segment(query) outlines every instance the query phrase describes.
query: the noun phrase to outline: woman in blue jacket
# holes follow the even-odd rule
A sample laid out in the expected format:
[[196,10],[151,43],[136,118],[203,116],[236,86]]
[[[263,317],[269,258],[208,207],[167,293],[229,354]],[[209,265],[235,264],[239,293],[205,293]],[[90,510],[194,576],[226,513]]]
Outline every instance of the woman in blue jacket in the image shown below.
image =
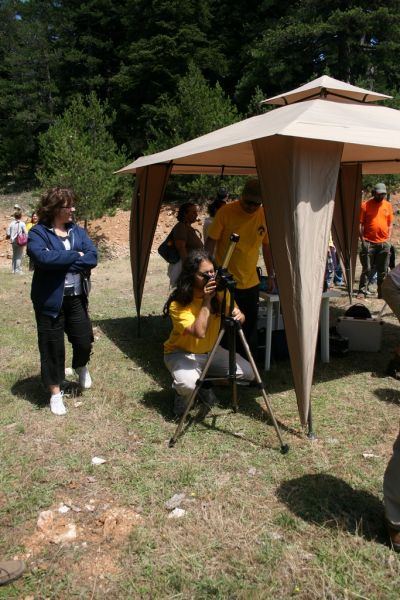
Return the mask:
[[51,391],[50,406],[52,412],[57,415],[65,415],[66,411],[60,386],[65,376],[65,355],[64,332],[73,348],[72,368],[78,373],[80,386],[85,390],[91,387],[92,382],[87,366],[92,349],[93,337],[92,327],[88,313],[88,300],[84,279],[97,264],[97,251],[85,230],[73,222],[75,195],[71,189],[53,187],[43,194],[37,209],[39,221],[29,232],[28,241],[28,253],[34,264],[31,295],[36,317],[41,365],[41,373],[43,384]]

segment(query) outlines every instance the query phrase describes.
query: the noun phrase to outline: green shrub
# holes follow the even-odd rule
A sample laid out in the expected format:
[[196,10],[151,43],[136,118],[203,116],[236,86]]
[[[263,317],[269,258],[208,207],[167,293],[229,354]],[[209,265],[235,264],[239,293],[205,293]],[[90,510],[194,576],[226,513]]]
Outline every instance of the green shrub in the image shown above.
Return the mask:
[[115,117],[113,113],[109,113],[107,104],[102,104],[93,92],[85,98],[77,95],[62,116],[57,118],[52,126],[39,137],[41,167],[37,170],[37,176],[43,189],[57,185],[74,189],[79,199],[77,206],[77,216],[81,219],[90,219],[97,218],[114,209],[116,205],[126,205],[129,200],[131,184],[130,178],[114,176],[113,172],[128,162],[124,152],[118,150],[109,129]]

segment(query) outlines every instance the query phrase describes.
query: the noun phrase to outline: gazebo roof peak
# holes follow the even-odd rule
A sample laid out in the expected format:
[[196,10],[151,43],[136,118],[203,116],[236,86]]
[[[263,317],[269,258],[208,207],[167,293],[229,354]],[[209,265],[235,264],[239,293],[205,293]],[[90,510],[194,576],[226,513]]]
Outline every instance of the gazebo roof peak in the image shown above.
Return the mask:
[[341,102],[367,103],[392,98],[389,96],[361,88],[333,78],[329,76],[324,75],[288,92],[263,100],[260,104],[267,104],[286,105],[318,98]]

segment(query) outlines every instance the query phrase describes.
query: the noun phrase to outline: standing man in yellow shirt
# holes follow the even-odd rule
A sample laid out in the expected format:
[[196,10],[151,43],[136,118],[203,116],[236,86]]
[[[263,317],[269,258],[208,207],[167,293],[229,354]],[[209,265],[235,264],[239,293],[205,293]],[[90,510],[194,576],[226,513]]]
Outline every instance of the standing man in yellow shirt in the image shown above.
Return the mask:
[[[259,252],[261,247],[269,279],[268,284],[269,289],[273,289],[275,276],[272,260],[259,180],[255,178],[247,179],[240,200],[224,205],[217,213],[208,231],[208,237],[205,247],[210,254],[215,254],[217,264],[221,265],[230,241],[231,233],[237,233],[240,237],[231,258],[228,269],[236,282],[235,299],[238,306],[245,316],[245,322],[243,326],[244,334],[254,356],[257,350],[257,320],[259,297],[259,277],[256,269],[259,257]],[[241,352],[239,345],[237,350]]]

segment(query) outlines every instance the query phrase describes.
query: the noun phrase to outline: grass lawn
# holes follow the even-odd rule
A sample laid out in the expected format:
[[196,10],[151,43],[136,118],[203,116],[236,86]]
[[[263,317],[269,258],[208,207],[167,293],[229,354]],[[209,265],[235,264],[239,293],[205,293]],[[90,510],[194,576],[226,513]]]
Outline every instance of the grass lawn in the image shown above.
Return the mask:
[[[384,376],[385,366],[400,331],[393,315],[386,314],[381,353],[353,353],[324,365],[317,358],[312,393],[314,427],[319,437],[313,443],[305,437],[299,423],[289,361],[274,363],[265,380],[274,412],[291,451],[282,456],[276,434],[261,408],[258,391],[239,388],[239,413],[231,412],[228,390],[216,391],[223,401],[203,422],[192,426],[171,450],[167,444],[176,427],[171,409],[170,377],[162,361],[162,342],[168,334],[169,323],[160,316],[168,289],[165,262],[152,256],[142,308],[142,336],[138,338],[128,259],[104,262],[94,271],[90,309],[96,335],[91,368],[93,389],[67,399],[68,415],[63,418],[50,414],[46,392],[41,388],[35,324],[30,299],[30,273],[19,277],[0,271],[1,322],[0,393],[0,557],[24,557],[28,567],[24,577],[0,590],[0,599],[140,598],[219,599],[338,599],[367,598],[398,599],[400,560],[385,544],[382,502],[382,477],[398,430],[399,382]],[[180,518],[171,518],[165,503],[175,494],[186,494],[179,506],[187,512]],[[52,522],[37,529],[38,513],[51,510]],[[331,315],[343,313],[346,299],[338,299]],[[96,456],[107,460],[97,467],[91,461]]]

